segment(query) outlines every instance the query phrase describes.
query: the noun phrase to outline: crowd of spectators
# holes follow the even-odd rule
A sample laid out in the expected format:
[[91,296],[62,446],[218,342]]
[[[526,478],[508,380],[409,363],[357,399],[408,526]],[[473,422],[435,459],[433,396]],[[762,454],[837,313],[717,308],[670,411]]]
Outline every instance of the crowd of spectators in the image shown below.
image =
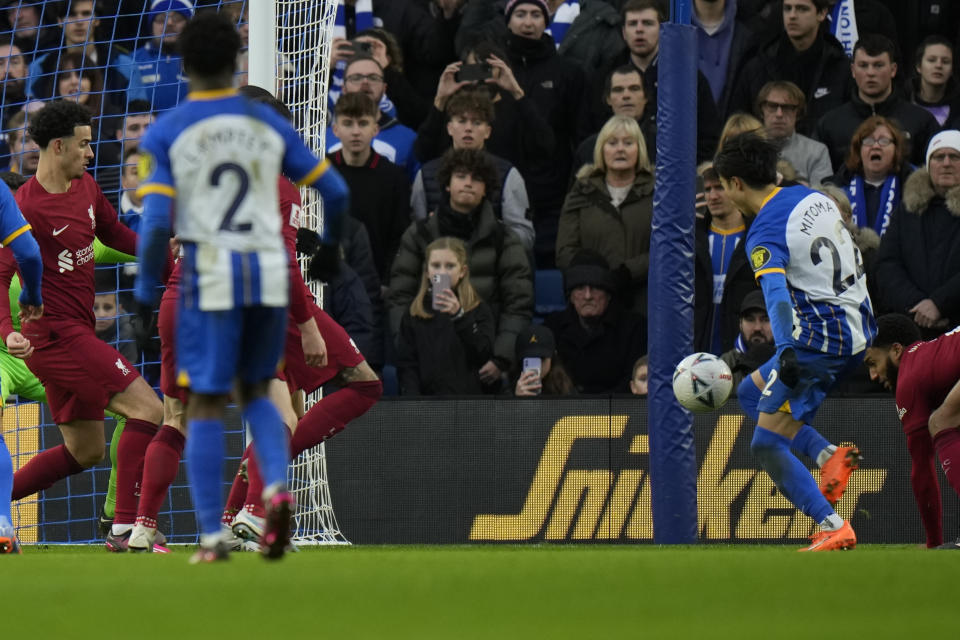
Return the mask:
[[[326,153],[352,188],[351,216],[345,228],[340,277],[330,284],[329,311],[344,325],[378,371],[395,372],[403,394],[512,393],[518,395],[646,392],[646,311],[649,298],[670,294],[647,289],[656,159],[660,29],[670,11],[666,0],[339,0],[338,35],[332,46]],[[710,162],[723,140],[742,131],[760,131],[780,145],[779,183],[822,187],[837,203],[861,252],[875,310],[909,312],[928,337],[960,322],[960,131],[960,88],[954,74],[954,52],[960,30],[960,0],[694,0],[692,21],[698,39],[696,110],[698,180],[695,279],[695,349],[722,355],[739,375],[759,362],[770,346],[764,308],[742,246],[750,222],[727,199]],[[1,165],[27,177],[36,170],[37,149],[28,132],[30,113],[50,99],[77,100],[95,116],[95,159],[89,168],[129,228],[138,229],[137,141],[155,119],[188,93],[175,43],[185,23],[198,11],[226,11],[248,42],[249,0],[0,0]],[[103,316],[99,325],[130,342],[133,332]],[[100,301],[102,314],[124,308],[122,297]],[[546,314],[538,303],[553,294],[563,302]],[[238,61],[238,85],[246,82],[247,52]],[[523,370],[524,358],[539,358],[539,369]],[[125,267],[112,271],[121,286]]]

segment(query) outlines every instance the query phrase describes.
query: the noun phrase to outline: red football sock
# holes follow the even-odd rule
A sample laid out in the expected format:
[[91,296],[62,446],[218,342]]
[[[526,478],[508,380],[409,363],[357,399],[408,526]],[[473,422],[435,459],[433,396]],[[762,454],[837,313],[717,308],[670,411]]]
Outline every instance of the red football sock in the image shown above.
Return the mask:
[[147,448],[158,431],[157,425],[144,420],[128,418],[118,446],[117,459],[117,491],[114,524],[134,524],[136,515],[144,458]]
[[[291,439],[291,459],[342,431],[350,421],[364,414],[382,396],[382,384],[379,380],[355,382],[321,399],[301,418]],[[249,485],[244,506],[256,515],[263,516],[262,496],[263,484],[254,457],[250,456],[248,463],[248,471]]]
[[960,428],[952,428],[938,433],[934,438],[934,444],[947,480],[956,494],[960,497]]
[[36,454],[31,460],[14,474],[12,493],[12,499],[17,500],[28,496],[50,487],[59,480],[80,472],[84,470],[64,445],[59,445]]
[[382,396],[382,383],[378,380],[352,383],[337,391],[324,397],[311,407],[299,422],[291,440],[291,460],[303,452],[327,440],[343,430],[350,421],[364,414]]
[[252,451],[252,445],[248,445],[243,454],[240,463],[240,467],[235,475],[222,517],[222,522],[227,525],[231,524],[234,516],[243,508],[246,495],[248,490],[247,469],[248,462],[244,464],[250,456]]
[[169,489],[176,477],[185,442],[184,436],[177,429],[163,424],[150,442],[145,453],[141,489],[136,522],[155,528],[159,510]]

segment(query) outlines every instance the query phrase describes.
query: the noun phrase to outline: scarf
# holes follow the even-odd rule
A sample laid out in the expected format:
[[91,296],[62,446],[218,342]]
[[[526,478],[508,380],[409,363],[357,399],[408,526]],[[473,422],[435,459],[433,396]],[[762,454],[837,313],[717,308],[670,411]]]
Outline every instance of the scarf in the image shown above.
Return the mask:
[[838,0],[829,13],[830,31],[842,45],[847,56],[852,56],[854,47],[859,37],[854,5],[854,0]]
[[571,25],[580,13],[580,7],[579,0],[565,0],[557,9],[549,26],[546,31],[551,34],[558,49]]
[[[888,175],[881,188],[878,207],[873,227],[877,234],[882,236],[889,224],[891,215],[899,203],[902,194],[899,178],[895,175]],[[853,220],[859,228],[867,226],[869,218],[867,214],[864,190],[865,186],[863,176],[857,174],[850,182],[846,188],[851,202]]]
[[[355,7],[355,20],[356,34],[375,27],[372,4],[373,0],[357,0]],[[336,103],[343,91],[344,77],[346,62],[341,60],[336,66],[331,76],[331,82],[328,92],[328,109],[332,112]],[[334,39],[347,37],[346,15],[345,0],[338,0],[335,16],[333,35]],[[396,118],[396,109],[385,93],[380,100],[379,108],[382,113],[386,114],[392,118]]]

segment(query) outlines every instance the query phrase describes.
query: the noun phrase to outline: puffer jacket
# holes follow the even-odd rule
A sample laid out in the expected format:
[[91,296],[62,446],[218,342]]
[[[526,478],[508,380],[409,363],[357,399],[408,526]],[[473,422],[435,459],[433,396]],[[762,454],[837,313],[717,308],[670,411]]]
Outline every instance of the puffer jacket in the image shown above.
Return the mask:
[[[479,295],[492,309],[496,326],[494,356],[504,371],[513,363],[517,335],[530,324],[534,305],[533,279],[528,258],[520,239],[497,219],[489,202],[485,201],[475,215],[472,233],[465,241],[469,257],[469,270],[471,282]],[[413,223],[402,236],[398,253],[392,267],[388,300],[391,333],[396,341],[402,317],[418,291],[421,279],[426,246],[442,235],[439,222],[440,214]]]

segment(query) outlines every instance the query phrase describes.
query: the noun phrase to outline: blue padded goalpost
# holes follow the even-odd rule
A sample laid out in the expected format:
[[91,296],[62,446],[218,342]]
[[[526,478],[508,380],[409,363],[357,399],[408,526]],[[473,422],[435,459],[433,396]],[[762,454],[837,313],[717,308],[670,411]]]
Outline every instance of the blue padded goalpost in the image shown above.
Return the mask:
[[676,402],[672,390],[672,375],[675,365],[692,351],[693,334],[696,131],[697,41],[695,28],[690,24],[691,0],[672,0],[671,21],[661,26],[658,70],[657,159],[649,276],[649,420],[651,489],[654,541],[661,544],[689,544],[697,541],[697,473],[691,415]]

